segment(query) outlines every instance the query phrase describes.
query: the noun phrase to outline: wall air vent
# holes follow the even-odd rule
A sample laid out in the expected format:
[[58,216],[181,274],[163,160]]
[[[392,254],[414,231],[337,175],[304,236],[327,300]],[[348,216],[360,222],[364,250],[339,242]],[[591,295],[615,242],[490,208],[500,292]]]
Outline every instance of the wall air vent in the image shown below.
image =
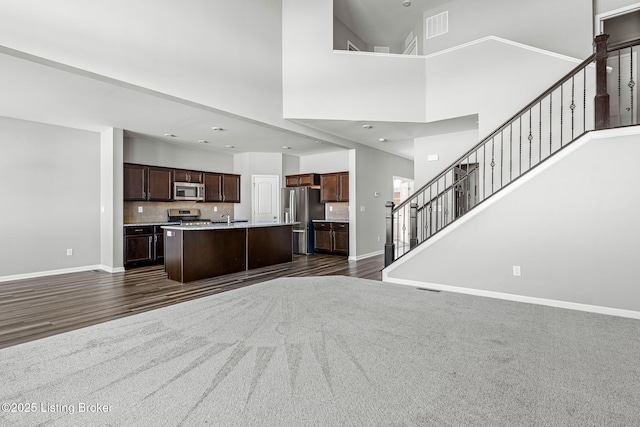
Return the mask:
[[448,32],[448,11],[426,18],[426,29],[425,33],[427,39],[442,35]]

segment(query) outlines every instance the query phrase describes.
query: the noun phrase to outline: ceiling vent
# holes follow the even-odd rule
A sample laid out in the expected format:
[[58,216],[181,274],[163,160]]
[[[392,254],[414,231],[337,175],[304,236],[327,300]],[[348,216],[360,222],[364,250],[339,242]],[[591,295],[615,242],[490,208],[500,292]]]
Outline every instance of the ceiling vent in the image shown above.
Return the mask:
[[426,18],[426,39],[428,39],[442,35],[448,32],[448,11]]

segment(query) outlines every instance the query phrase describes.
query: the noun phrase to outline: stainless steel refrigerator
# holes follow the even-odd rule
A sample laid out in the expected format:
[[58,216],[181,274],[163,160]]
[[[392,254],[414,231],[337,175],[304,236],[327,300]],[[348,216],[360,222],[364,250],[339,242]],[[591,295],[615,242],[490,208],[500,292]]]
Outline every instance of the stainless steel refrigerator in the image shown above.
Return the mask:
[[314,241],[313,224],[312,220],[321,219],[325,219],[325,208],[324,204],[320,202],[320,189],[305,187],[290,187],[282,189],[282,222],[298,222],[293,229],[293,252],[300,254],[312,254],[314,251]]

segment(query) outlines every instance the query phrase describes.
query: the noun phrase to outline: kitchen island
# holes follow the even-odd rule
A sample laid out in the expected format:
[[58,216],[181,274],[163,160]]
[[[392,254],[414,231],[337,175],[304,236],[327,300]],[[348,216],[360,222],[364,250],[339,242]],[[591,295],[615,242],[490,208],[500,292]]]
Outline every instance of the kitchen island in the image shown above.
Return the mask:
[[163,225],[165,246],[165,271],[169,279],[181,282],[188,282],[286,262],[292,262],[293,258],[292,236],[294,223],[246,223],[199,225]]

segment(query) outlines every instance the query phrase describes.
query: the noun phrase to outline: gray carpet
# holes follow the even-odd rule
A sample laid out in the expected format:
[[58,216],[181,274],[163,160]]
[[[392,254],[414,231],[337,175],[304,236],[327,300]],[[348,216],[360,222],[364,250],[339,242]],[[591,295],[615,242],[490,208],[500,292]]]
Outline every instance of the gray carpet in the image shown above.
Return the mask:
[[404,286],[344,277],[279,279],[0,350],[0,425],[68,425],[361,426],[625,426],[640,425],[640,321],[451,293],[435,293]]

